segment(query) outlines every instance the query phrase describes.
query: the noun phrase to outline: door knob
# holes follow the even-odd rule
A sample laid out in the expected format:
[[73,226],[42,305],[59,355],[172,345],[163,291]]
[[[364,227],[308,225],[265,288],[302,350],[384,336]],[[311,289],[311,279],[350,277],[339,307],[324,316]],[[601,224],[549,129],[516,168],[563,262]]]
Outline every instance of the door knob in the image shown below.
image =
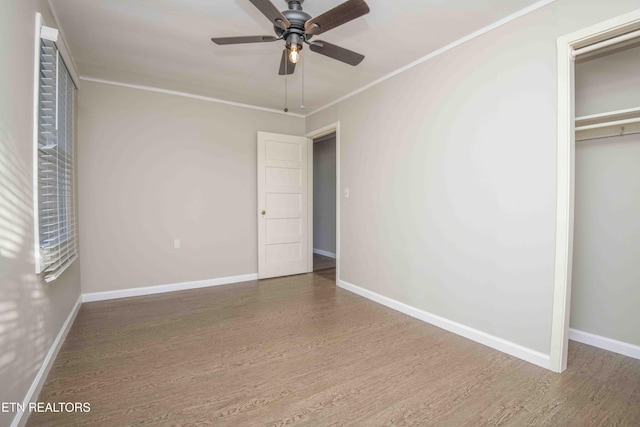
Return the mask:
[[261,212],[262,215],[265,215],[266,213],[265,209],[264,211],[263,209]]

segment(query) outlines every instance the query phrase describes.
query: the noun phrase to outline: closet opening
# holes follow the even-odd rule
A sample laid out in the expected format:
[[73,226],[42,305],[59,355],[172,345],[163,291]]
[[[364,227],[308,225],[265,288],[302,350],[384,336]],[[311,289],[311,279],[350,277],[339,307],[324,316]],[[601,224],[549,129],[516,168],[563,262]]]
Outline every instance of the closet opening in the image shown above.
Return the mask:
[[640,188],[640,31],[636,36],[577,56],[575,64],[575,125],[574,228],[569,339],[600,348],[640,359],[640,323],[633,321],[640,303]]
[[549,369],[562,373],[567,367],[568,340],[572,339],[640,359],[640,329],[631,310],[640,303],[640,268],[640,221],[634,218],[640,203],[640,175],[634,166],[640,163],[640,67],[640,11],[638,10],[559,38],[558,43],[558,121],[556,250],[553,312]]

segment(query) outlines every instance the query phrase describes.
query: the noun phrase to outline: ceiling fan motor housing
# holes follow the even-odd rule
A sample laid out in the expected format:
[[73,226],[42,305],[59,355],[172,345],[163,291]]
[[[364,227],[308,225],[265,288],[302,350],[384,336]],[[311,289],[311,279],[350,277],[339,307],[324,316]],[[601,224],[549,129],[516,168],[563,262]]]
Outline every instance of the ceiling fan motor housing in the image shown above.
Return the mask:
[[288,0],[289,9],[281,12],[290,22],[290,26],[286,31],[274,24],[274,29],[277,36],[286,40],[286,45],[288,49],[294,44],[298,44],[298,50],[301,50],[304,42],[312,38],[312,35],[307,35],[305,29],[305,23],[312,18],[310,15],[302,10],[302,4],[304,0]]

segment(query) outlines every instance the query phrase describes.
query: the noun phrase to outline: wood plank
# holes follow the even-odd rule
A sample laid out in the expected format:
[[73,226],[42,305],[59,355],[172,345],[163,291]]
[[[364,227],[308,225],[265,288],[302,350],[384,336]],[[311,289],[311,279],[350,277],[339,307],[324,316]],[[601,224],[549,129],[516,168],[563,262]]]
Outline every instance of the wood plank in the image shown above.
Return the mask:
[[211,424],[222,426],[267,425],[437,425],[441,426],[486,425],[573,425],[577,426],[640,425],[640,361],[573,342],[569,349],[569,368],[564,374],[556,374],[409,317],[335,287],[335,269],[316,273],[164,294],[84,304],[56,360],[38,400],[45,402],[90,402],[91,413],[33,413],[27,423],[31,426],[103,425],[107,426]]

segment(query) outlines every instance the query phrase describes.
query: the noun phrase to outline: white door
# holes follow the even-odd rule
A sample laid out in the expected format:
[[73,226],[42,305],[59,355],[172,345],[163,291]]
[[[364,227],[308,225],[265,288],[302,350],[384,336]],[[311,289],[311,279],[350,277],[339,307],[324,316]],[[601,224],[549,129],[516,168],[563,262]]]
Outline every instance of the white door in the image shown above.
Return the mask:
[[308,176],[307,153],[308,139],[304,137],[258,132],[258,171],[258,278],[266,278],[305,273],[309,271],[308,266],[308,195],[307,182]]

